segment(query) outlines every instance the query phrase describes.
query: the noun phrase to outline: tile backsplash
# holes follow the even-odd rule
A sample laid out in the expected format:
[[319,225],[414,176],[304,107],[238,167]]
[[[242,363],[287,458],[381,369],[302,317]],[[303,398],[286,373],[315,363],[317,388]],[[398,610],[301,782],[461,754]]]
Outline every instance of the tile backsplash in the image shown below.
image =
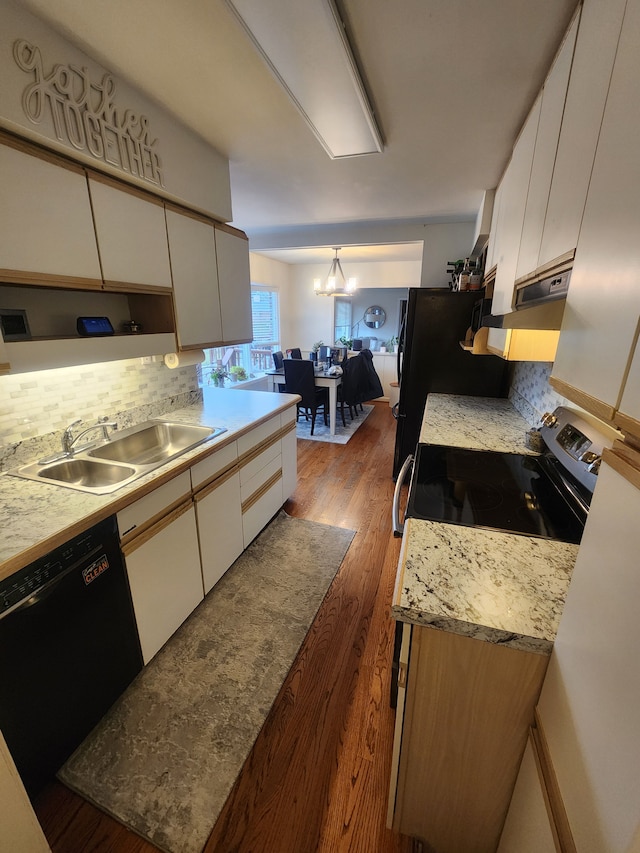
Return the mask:
[[554,364],[543,362],[516,362],[514,368],[509,395],[510,400],[514,406],[531,426],[539,426],[542,414],[547,411],[551,411],[560,405],[571,405],[568,400],[557,393],[549,384],[549,377]]
[[118,420],[120,427],[124,428],[177,407],[186,405],[200,395],[196,370],[193,366],[170,370],[161,362],[142,364],[140,358],[114,362],[110,362],[0,377],[0,471],[28,461],[40,453],[47,453],[50,443],[53,451],[58,449],[62,430],[75,419],[91,422],[104,415]]

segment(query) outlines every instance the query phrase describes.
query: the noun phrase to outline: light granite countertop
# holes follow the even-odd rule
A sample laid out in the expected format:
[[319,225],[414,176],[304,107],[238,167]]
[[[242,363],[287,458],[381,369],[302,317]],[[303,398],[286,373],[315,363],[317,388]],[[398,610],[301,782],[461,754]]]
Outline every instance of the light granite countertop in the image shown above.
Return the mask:
[[295,403],[297,396],[245,390],[220,389],[200,403],[178,410],[173,410],[165,416],[170,420],[216,427],[225,427],[227,431],[216,438],[193,449],[140,478],[133,483],[107,495],[98,496],[46,483],[40,483],[3,474],[0,481],[0,579],[9,575],[51,550],[51,545],[67,533],[70,538],[90,526],[122,509],[148,490],[148,484],[154,480],[160,485],[185,470],[197,460],[232,442],[258,424],[283,411]]
[[530,429],[530,425],[516,410],[508,399],[439,394],[430,394],[427,400],[418,442],[474,449],[537,455],[536,451],[527,448],[525,441],[526,432]]
[[[391,615],[398,620],[445,630],[486,641],[540,654],[550,654],[578,550],[577,545],[512,533],[410,518],[406,520]],[[420,437],[421,442],[481,450],[534,454],[524,443],[528,424],[506,399],[434,394],[428,396]]]
[[407,518],[391,614],[398,620],[445,630],[486,641],[540,654],[550,654],[578,550],[577,545],[478,528]]

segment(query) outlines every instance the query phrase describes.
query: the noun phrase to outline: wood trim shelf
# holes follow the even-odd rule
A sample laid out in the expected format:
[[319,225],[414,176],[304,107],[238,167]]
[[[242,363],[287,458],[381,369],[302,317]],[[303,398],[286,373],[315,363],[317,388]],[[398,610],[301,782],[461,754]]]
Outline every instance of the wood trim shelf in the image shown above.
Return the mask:
[[112,361],[173,352],[175,348],[175,336],[171,333],[148,334],[125,334],[101,337],[47,338],[16,342],[7,342],[5,346],[13,372],[25,372],[101,362]]
[[532,746],[537,768],[542,781],[543,792],[551,826],[559,853],[578,853],[573,837],[549,750],[540,718],[536,708],[535,713],[535,722],[530,732]]
[[6,269],[2,268],[0,272],[0,283],[34,287],[40,287],[70,290],[82,290],[103,291],[103,283],[101,279],[78,277],[28,271]]
[[596,398],[560,379],[551,375],[549,379],[549,384],[559,393],[607,423],[614,425],[615,409],[614,407],[601,401]]

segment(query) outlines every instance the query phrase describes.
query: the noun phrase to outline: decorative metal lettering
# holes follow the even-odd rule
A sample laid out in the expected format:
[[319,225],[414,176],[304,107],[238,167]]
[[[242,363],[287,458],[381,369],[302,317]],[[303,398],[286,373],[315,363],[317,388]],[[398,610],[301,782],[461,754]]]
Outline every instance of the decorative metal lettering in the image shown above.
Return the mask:
[[56,64],[46,76],[39,48],[25,40],[16,40],[13,51],[16,63],[24,72],[33,72],[35,79],[23,92],[22,103],[25,114],[32,123],[38,124],[42,121],[45,110],[49,109],[57,139],[137,177],[164,187],[161,159],[156,150],[158,139],[151,139],[147,117],[129,110],[119,111],[114,104],[116,84],[112,76],[105,72],[100,82],[92,82],[87,68],[71,65]]

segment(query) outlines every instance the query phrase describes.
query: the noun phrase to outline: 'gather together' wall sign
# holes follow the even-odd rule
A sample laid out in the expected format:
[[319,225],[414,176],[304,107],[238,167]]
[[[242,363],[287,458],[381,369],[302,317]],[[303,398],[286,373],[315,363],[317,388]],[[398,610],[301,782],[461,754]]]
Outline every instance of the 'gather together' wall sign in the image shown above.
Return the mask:
[[21,70],[34,74],[34,81],[27,86],[22,95],[22,104],[26,117],[35,124],[41,123],[46,109],[50,114],[57,139],[137,177],[159,186],[164,186],[161,161],[157,151],[157,139],[151,139],[148,118],[131,110],[119,110],[114,103],[116,84],[111,74],[105,73],[99,82],[91,80],[88,69],[71,64],[55,64],[46,75],[39,47],[21,38],[14,43],[14,58]]

